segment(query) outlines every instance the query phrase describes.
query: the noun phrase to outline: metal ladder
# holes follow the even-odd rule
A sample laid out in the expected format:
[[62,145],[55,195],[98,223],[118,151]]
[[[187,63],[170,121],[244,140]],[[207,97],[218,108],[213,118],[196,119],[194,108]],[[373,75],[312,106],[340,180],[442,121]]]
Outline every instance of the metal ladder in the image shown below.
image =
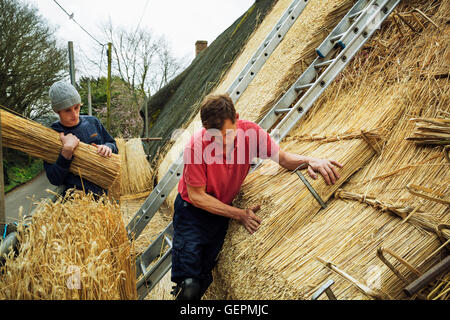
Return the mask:
[[401,0],[359,0],[351,9],[316,50],[318,56],[302,75],[298,79],[266,115],[260,122],[260,126],[267,131],[271,130],[271,136],[278,142],[282,140],[306,113],[326,89],[379,27],[395,8]]
[[[306,113],[326,89],[385,20],[400,2],[402,0],[359,0],[350,10],[316,50],[318,56],[313,62],[259,123],[262,128],[270,132],[271,136],[279,143]],[[162,255],[155,252],[161,252],[164,237],[173,235],[172,222],[137,260],[137,276],[144,275],[138,283],[139,298],[143,299],[170,268],[171,260],[171,243],[166,239],[167,250],[156,264],[149,270],[149,263]],[[169,167],[169,171],[155,188],[127,227],[129,236],[137,238],[163,202],[166,196],[177,183],[181,176],[183,168],[182,153],[177,161]],[[238,99],[244,88],[236,86],[234,90],[238,90],[240,94],[236,91],[235,99]],[[235,82],[243,81],[244,70]],[[246,67],[250,64],[254,64],[251,59]]]
[[[235,104],[236,102],[262,67],[300,15],[308,3],[308,0],[293,0],[274,27],[258,48],[255,53],[235,80],[227,91]],[[136,261],[137,277],[143,276],[137,283],[138,296],[141,300],[147,295],[170,268],[171,262],[171,249],[172,247],[170,239],[173,235],[173,231],[172,222],[168,226]],[[175,162],[170,166],[168,171],[151,193],[127,226],[128,235],[130,239],[137,239],[164,201],[167,196],[176,185],[181,177],[183,166],[183,154],[181,153]],[[159,258],[158,262],[150,267],[151,262]],[[167,251],[161,255],[163,249]]]

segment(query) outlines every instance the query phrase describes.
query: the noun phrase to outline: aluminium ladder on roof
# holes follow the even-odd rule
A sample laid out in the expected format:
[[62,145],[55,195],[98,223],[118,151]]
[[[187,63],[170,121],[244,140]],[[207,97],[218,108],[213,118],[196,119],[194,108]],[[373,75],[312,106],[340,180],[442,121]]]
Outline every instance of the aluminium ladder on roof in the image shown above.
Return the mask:
[[278,142],[282,140],[317,100],[324,91],[351,60],[400,2],[400,0],[359,0],[316,50],[318,56],[307,69],[290,88],[260,122],[260,126],[266,130],[272,129],[271,134]]
[[255,53],[235,80],[227,91],[233,101],[237,101],[242,94],[276,48],[283,38],[293,25],[308,3],[308,0],[294,0],[279,20],[274,27],[261,44]]
[[[293,0],[271,31],[261,44],[255,53],[235,80],[227,91],[234,103],[236,102],[262,67],[300,15],[308,3],[308,0]],[[171,242],[169,238],[173,235],[173,228],[171,223],[136,261],[137,267],[137,279],[142,275],[144,276],[137,283],[139,297],[143,299],[154,286],[170,268],[171,258]],[[127,228],[129,238],[137,239],[164,201],[167,196],[176,185],[181,177],[183,166],[183,154],[181,153],[175,162],[170,166],[168,171],[151,193],[138,211],[128,225]],[[149,264],[161,255],[154,249],[158,247],[160,251],[168,245],[168,250],[149,271]]]
[[[271,128],[271,134],[278,142],[282,140],[317,100],[323,92],[350,61],[396,7],[401,0],[359,0],[350,10],[316,50],[318,57],[307,69],[258,124],[268,132]],[[171,268],[164,264],[165,268],[157,268],[158,264],[166,259],[168,264],[171,257],[171,244],[169,244],[168,249],[154,267],[149,270],[143,265],[141,273],[145,275],[138,283],[138,291],[142,293],[139,297],[143,299],[156,284],[153,279],[160,279]],[[143,255],[147,260],[150,251],[154,252],[156,247],[160,248],[161,244],[155,240]],[[172,222],[167,228],[172,228]],[[160,237],[165,236],[163,231]]]

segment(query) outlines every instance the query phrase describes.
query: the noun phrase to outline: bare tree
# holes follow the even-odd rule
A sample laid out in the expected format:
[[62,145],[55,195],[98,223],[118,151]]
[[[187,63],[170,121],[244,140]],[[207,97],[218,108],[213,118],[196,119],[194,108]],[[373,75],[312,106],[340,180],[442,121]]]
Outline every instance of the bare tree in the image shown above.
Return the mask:
[[48,90],[52,83],[63,78],[66,66],[66,52],[62,49],[57,47],[53,29],[47,23],[38,13],[36,9],[21,1],[13,0],[0,0],[0,103],[5,105],[26,116],[34,119],[38,119],[50,113],[51,109],[48,102]]
[[163,37],[156,37],[148,30],[141,28],[135,30],[127,29],[123,27],[114,27],[111,20],[102,26],[102,31],[107,40],[113,44],[113,65],[114,71],[127,83],[131,92],[137,90],[141,93],[149,96],[166,84],[182,69],[184,63],[173,56],[168,43]]

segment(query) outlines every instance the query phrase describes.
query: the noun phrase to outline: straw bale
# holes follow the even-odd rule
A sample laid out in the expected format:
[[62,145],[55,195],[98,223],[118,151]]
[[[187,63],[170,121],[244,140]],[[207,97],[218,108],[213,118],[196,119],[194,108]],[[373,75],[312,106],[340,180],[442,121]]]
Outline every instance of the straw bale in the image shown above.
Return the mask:
[[[354,1],[346,0],[316,0],[310,2],[264,65],[235,105],[241,119],[256,121],[260,120],[261,114],[281,96],[283,91],[287,89],[315,58],[315,49],[350,8]],[[291,4],[291,0],[279,0],[249,41],[246,47],[222,80],[212,93],[216,94],[225,92],[245,65],[286,9]],[[202,127],[199,112],[187,127],[183,138],[177,139],[158,168],[158,181],[160,181],[170,166],[177,158],[191,135]],[[166,201],[172,210],[174,201],[177,193],[176,187],[168,196]]]
[[[50,163],[55,163],[62,148],[62,144],[60,140],[59,133],[36,122],[19,117],[5,111],[1,110],[1,118],[3,146],[22,151],[30,155],[44,160]],[[80,142],[79,146],[75,149],[74,158],[70,167],[70,172],[95,183],[105,189],[109,189],[119,174],[120,170],[120,160],[118,155],[114,154],[109,158],[105,158],[99,155],[96,147]]]
[[141,140],[138,138],[128,140],[125,145],[126,155],[126,164],[127,172],[128,186],[122,185],[124,189],[122,195],[142,193],[143,192],[151,190],[153,182],[153,174],[148,161]]
[[120,179],[120,194],[122,195],[131,193],[130,190],[130,184],[128,174],[127,160],[126,147],[126,141],[122,138],[116,138],[116,143],[118,150],[118,154],[120,158],[121,162]]
[[[447,17],[450,7],[449,1],[411,1],[401,3],[398,12],[410,12],[417,7],[437,24],[437,29],[429,20],[422,19],[423,29],[414,19],[408,22],[420,32],[414,32],[406,25],[389,19],[382,28],[381,33],[371,40],[340,77],[326,92],[281,146],[291,152],[336,159],[344,164],[343,170],[357,162],[356,145],[363,145],[356,132],[363,130],[367,132],[381,127],[387,135],[384,143],[374,144],[381,152],[363,165],[342,187],[346,191],[365,196],[375,196],[381,202],[395,206],[420,208],[404,218],[363,202],[331,198],[325,210],[321,210],[311,197],[302,198],[293,175],[279,169],[275,176],[265,176],[256,172],[248,176],[235,203],[238,208],[261,204],[262,208],[258,215],[264,219],[259,231],[250,236],[239,223],[232,222],[215,272],[215,279],[205,298],[254,299],[309,299],[321,283],[331,278],[336,281],[333,290],[338,299],[371,299],[357,288],[357,284],[326,268],[317,258],[331,263],[364,285],[391,298],[406,298],[401,291],[404,284],[376,255],[377,249],[382,246],[391,250],[422,273],[439,260],[438,254],[443,247],[437,235],[416,222],[421,216],[434,223],[449,223],[450,213],[446,204],[412,195],[406,187],[411,184],[431,189],[444,195],[449,195],[450,170],[441,147],[419,146],[405,139],[415,128],[410,118],[437,118],[449,112],[450,87],[448,79],[434,77],[437,71],[448,65],[449,49]],[[320,195],[334,192],[336,186],[327,186],[320,180],[311,182]],[[394,263],[409,282],[418,277],[400,264]],[[341,137],[347,135],[347,139],[332,139],[326,142],[315,139],[302,139],[310,135],[314,137]]]
[[118,205],[111,203],[106,197],[94,202],[92,194],[86,195],[78,190],[72,196],[60,197],[54,202],[42,201],[34,213],[29,227],[25,228],[23,224],[19,223],[20,245],[19,254],[14,259],[11,253],[0,273],[0,299],[7,299],[118,299],[136,299],[136,288],[134,250],[133,245],[129,241]]

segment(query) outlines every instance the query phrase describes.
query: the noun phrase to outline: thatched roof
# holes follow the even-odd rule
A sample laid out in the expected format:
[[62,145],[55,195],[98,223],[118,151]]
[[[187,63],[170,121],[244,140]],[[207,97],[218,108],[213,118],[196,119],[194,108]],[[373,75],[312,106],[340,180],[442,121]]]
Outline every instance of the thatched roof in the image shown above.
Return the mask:
[[[448,14],[450,7],[449,1],[415,1],[402,3],[377,34],[347,68],[342,75],[325,93],[299,125],[280,145],[287,151],[316,157],[336,159],[345,165],[340,171],[341,178],[335,186],[327,186],[322,179],[314,180],[307,178],[329,206],[322,210],[297,176],[278,167],[272,175],[260,174],[270,163],[248,176],[234,204],[239,207],[249,207],[260,203],[263,209],[257,214],[264,219],[261,228],[252,236],[238,223],[231,224],[215,273],[215,281],[209,292],[208,298],[249,299],[309,299],[319,285],[331,278],[336,282],[333,289],[338,299],[407,298],[401,291],[405,284],[376,254],[381,246],[407,262],[408,267],[385,255],[407,282],[411,282],[441,259],[442,241],[449,238],[449,233],[439,234],[436,226],[450,222],[449,198],[450,164],[445,158],[442,145],[419,145],[407,139],[414,131],[415,123],[410,118],[449,118],[450,90],[448,63],[450,56]],[[378,141],[366,142],[364,131],[378,136]],[[427,197],[411,192],[411,184],[417,186]],[[415,7],[425,14],[429,19],[418,13],[414,18]],[[341,270],[353,278],[343,277]]]
[[[288,136],[280,144],[284,150],[309,156],[335,159],[345,165],[340,171],[341,178],[335,186],[327,186],[322,177],[316,180],[308,179],[329,206],[323,210],[296,175],[268,162],[246,179],[234,205],[242,208],[261,203],[262,209],[257,214],[264,219],[261,228],[252,236],[236,221],[231,224],[214,276],[214,282],[205,298],[252,299],[309,299],[319,285],[331,278],[336,282],[333,288],[338,299],[405,298],[401,290],[404,284],[376,254],[381,246],[406,261],[408,268],[388,255],[387,257],[409,283],[439,260],[443,248],[441,239],[449,239],[449,234],[436,231],[437,225],[450,223],[449,198],[450,165],[444,156],[443,145],[419,145],[407,138],[414,135],[416,123],[412,118],[450,118],[450,89],[448,62],[450,58],[448,13],[450,9],[449,1],[410,0],[402,2],[381,28]],[[241,118],[258,121],[303,72],[315,57],[314,50],[355,2],[350,0],[312,0],[235,105]],[[261,41],[262,25],[273,25],[291,0],[279,0],[249,40],[247,46],[214,91],[223,93],[234,78],[243,62]],[[177,142],[160,165],[159,178],[164,174],[183,144]],[[426,197],[413,193],[411,185],[416,186]]]

